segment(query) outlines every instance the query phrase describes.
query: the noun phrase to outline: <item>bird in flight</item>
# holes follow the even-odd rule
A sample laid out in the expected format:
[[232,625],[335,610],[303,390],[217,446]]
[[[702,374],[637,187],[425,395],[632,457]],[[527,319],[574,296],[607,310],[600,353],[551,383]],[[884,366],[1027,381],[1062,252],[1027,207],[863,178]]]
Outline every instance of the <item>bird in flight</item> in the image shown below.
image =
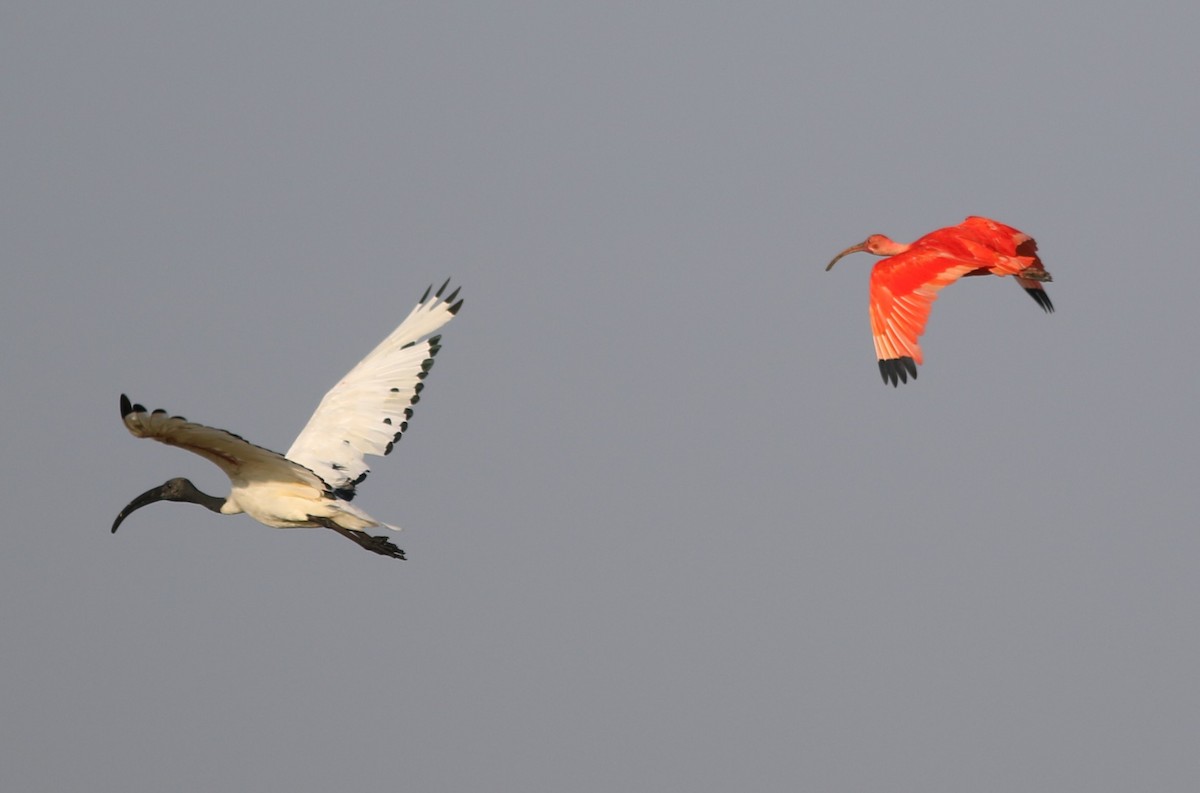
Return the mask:
[[875,234],[838,254],[826,267],[827,272],[845,255],[863,251],[886,258],[876,263],[871,271],[869,291],[869,313],[879,367],[884,383],[895,386],[917,376],[917,367],[923,360],[918,338],[923,334],[932,305],[940,289],[962,277],[981,275],[1012,276],[1046,313],[1054,312],[1054,307],[1041,283],[1053,280],[1038,256],[1036,243],[1032,237],[1014,228],[984,217],[971,216],[958,225],[936,230],[909,244],[896,242],[881,234]]
[[440,335],[429,336],[456,315],[463,304],[458,289],[443,297],[449,280],[431,297],[431,286],[405,320],[326,394],[285,455],[255,445],[229,432],[195,423],[161,410],[150,411],[120,395],[121,420],[133,435],[188,450],[215,463],[231,480],[231,492],[225,499],[201,492],[186,478],[174,478],[134,499],[115,517],[112,533],[136,510],[161,500],[191,502],[225,515],[244,513],[267,526],[279,528],[326,527],[377,554],[404,560],[404,553],[384,535],[371,535],[367,529],[398,527],[380,522],[350,502],[369,471],[365,455],[387,455],[405,431],[440,346]]

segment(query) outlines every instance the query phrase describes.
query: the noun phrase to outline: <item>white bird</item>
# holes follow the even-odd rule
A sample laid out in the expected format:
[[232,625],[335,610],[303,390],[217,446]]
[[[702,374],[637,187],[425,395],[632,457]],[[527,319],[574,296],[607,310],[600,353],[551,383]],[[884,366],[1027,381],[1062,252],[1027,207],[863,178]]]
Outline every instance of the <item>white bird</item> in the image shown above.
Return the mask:
[[404,321],[326,394],[285,456],[255,445],[227,431],[193,423],[162,410],[148,411],[121,394],[120,405],[122,420],[132,434],[191,451],[215,463],[231,479],[231,494],[224,499],[201,492],[186,478],[174,478],[134,499],[115,517],[112,532],[135,510],[161,500],[192,502],[222,514],[246,514],[265,525],[278,528],[327,527],[378,554],[404,560],[404,553],[385,536],[372,536],[365,529],[398,527],[380,522],[349,502],[369,471],[364,455],[388,455],[405,430],[440,345],[440,335],[426,338],[456,315],[463,303],[456,290],[442,298],[450,279],[431,297],[429,288]]

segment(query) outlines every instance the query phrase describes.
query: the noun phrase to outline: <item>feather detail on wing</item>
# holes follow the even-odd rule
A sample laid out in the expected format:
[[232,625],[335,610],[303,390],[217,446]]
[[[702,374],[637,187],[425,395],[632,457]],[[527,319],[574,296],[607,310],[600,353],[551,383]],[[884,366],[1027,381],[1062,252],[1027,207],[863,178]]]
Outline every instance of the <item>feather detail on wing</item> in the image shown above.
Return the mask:
[[148,411],[143,405],[131,403],[127,396],[122,393],[120,402],[122,419],[128,429],[135,437],[152,439],[165,444],[185,449],[213,462],[234,482],[250,480],[300,483],[321,492],[331,489],[316,473],[275,452],[253,444],[228,431],[190,422],[180,416],[172,416],[163,410]]
[[425,338],[449,321],[460,309],[463,301],[457,300],[458,288],[443,298],[449,280],[431,298],[429,289],[404,321],[326,394],[285,456],[313,471],[331,485],[338,496],[348,500],[353,497],[355,486],[364,480],[369,471],[365,455],[386,455],[403,434],[440,346],[440,336]]
[[922,253],[919,257],[905,253],[884,260],[876,265],[871,274],[869,313],[877,356],[881,361],[894,359],[911,358],[916,365],[922,363],[922,353],[917,340],[924,332],[930,311],[939,290],[978,267],[978,263],[929,255]]

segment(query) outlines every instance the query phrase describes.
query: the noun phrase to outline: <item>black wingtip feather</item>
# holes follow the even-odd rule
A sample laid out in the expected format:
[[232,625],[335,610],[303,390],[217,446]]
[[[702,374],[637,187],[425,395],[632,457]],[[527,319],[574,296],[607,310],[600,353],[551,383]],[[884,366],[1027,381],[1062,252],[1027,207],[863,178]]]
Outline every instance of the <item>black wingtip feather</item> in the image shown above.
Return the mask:
[[435,297],[440,298],[447,287],[451,279],[447,278],[446,280],[434,295]]
[[430,284],[426,291],[423,295],[418,302],[418,304],[422,304],[426,302],[429,296],[432,291],[432,284]]
[[913,358],[906,356],[894,359],[882,359],[878,362],[881,375],[885,385],[890,383],[893,387],[897,387],[900,383],[907,383],[910,375],[914,381],[917,377],[917,368]]
[[[448,310],[451,315],[457,315],[463,304],[465,300],[460,300],[451,306]],[[457,289],[456,292],[457,295]]]
[[1046,313],[1053,313],[1055,309],[1049,296],[1044,289],[1036,288],[1029,288],[1025,290]]
[[134,411],[133,405],[127,396],[123,392],[120,396],[120,408],[121,418],[123,419],[128,415]]

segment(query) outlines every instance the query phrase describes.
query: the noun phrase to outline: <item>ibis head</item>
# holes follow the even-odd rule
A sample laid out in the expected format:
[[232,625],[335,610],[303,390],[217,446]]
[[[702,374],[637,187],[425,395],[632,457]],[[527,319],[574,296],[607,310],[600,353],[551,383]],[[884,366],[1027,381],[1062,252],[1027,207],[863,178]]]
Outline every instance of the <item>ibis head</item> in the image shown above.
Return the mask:
[[895,242],[883,234],[873,234],[862,242],[848,248],[837,255],[826,267],[826,271],[831,270],[838,260],[850,254],[858,252],[866,252],[879,256],[893,256],[906,252],[911,246],[907,244]]
[[134,499],[120,512],[113,523],[111,532],[115,533],[122,522],[135,511],[150,504],[163,500],[195,503],[201,505],[214,512],[220,512],[225,500],[199,491],[189,479],[178,477],[169,480],[163,484],[145,492]]

